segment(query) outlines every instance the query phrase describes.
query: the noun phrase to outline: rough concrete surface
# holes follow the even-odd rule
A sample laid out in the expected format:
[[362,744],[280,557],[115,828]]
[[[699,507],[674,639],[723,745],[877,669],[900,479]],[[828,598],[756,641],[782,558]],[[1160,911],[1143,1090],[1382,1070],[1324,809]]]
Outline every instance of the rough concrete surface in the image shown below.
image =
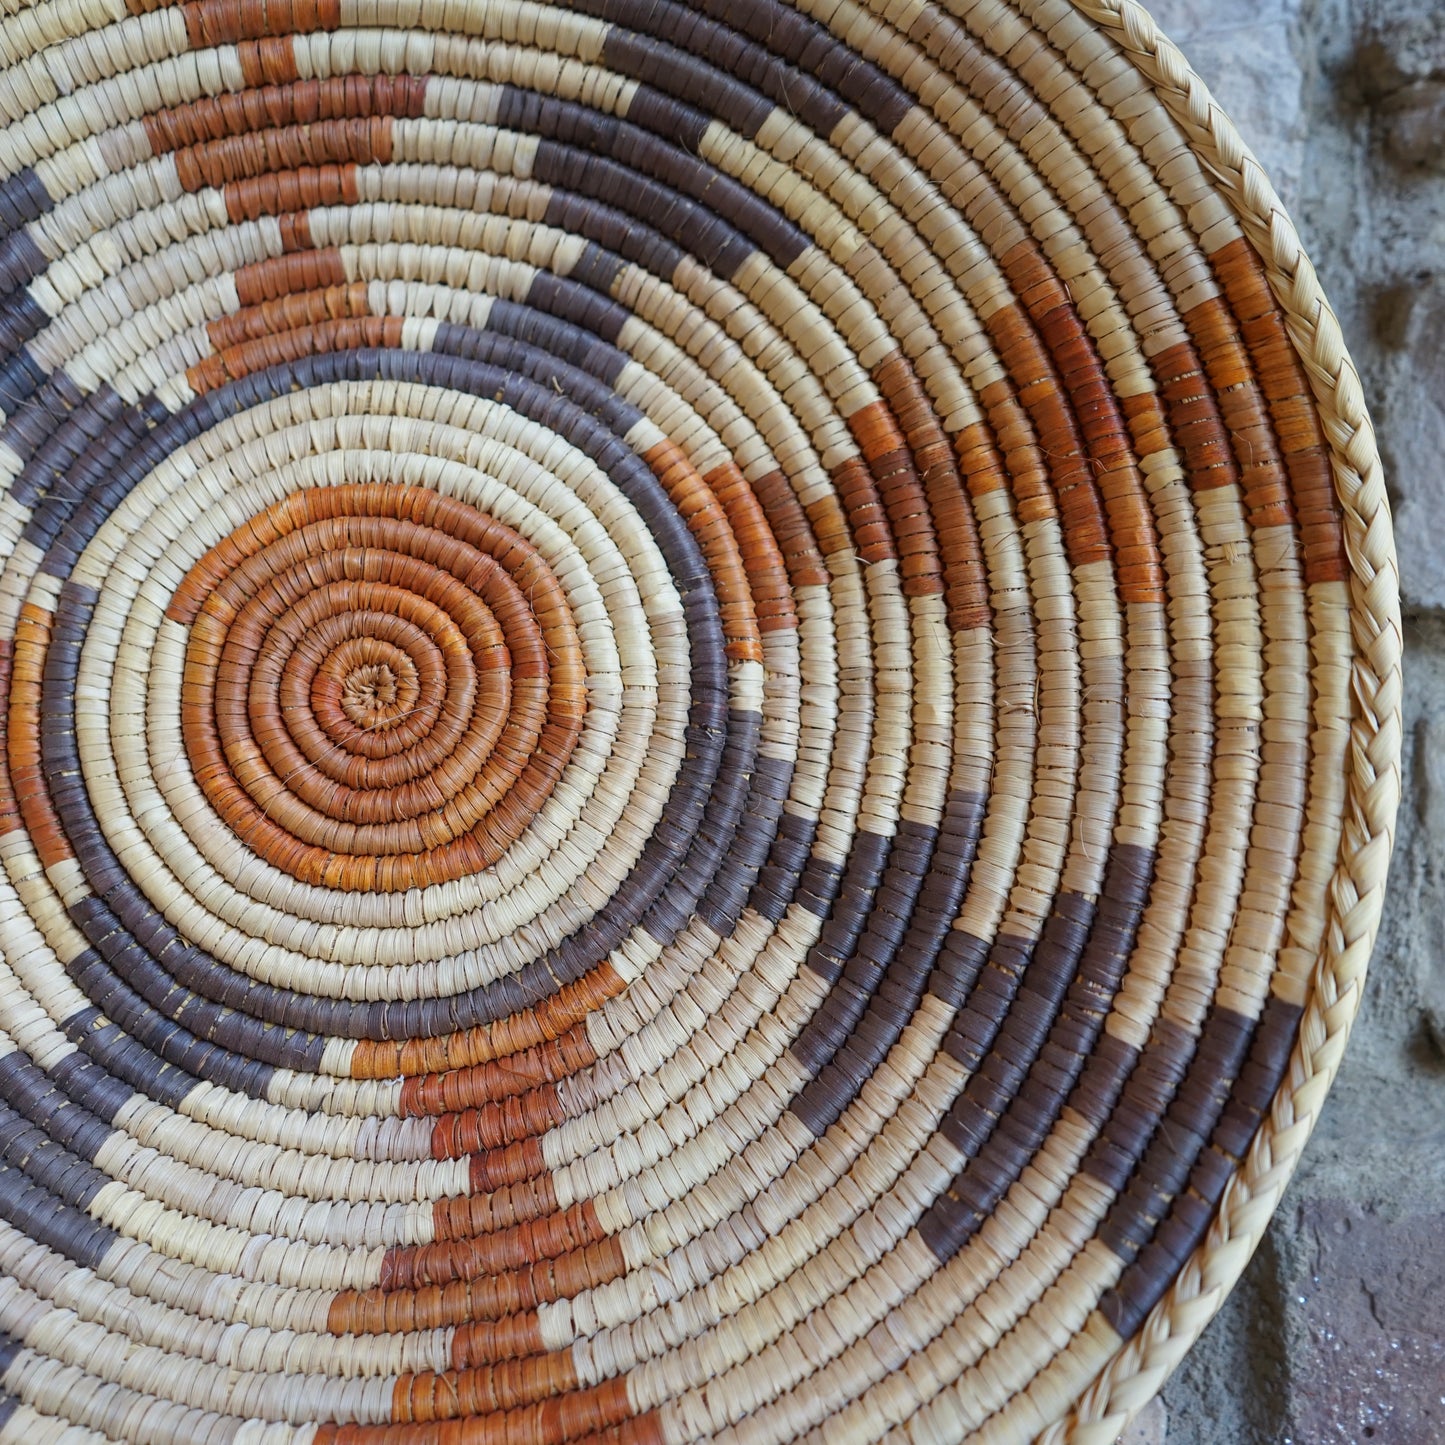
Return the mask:
[[1445,0],[1153,0],[1150,9],[1206,80],[1276,182],[1338,313],[1369,398],[1388,471],[1401,561],[1406,641],[1405,791],[1386,914],[1359,1021],[1321,1122],[1261,1249],[1222,1311],[1165,1389],[1162,1407],[1140,1418],[1131,1441],[1173,1445],[1441,1445],[1445,1440]]
[[1120,1440],[1119,1445],[1164,1445],[1167,1436],[1168,1418],[1167,1408],[1161,1397],[1155,1397],[1136,1416]]
[[1445,1402],[1437,1390],[1410,1388],[1410,1381],[1445,1380],[1445,1210],[1394,1217],[1353,1200],[1305,1199],[1297,1209],[1303,1263],[1312,1273],[1298,1281],[1302,1335],[1298,1342],[1308,1374],[1319,1386],[1295,1400],[1294,1430],[1301,1438],[1320,1442],[1358,1435],[1379,1445],[1406,1445],[1445,1438]]

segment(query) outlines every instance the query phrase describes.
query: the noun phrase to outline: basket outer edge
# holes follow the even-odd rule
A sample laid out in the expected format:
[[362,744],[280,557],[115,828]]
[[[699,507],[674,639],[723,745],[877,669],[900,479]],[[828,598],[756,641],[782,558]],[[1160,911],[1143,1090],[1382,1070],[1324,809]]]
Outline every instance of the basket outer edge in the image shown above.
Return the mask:
[[1258,161],[1183,55],[1135,0],[1069,0],[1078,11],[1109,34],[1143,74],[1217,178],[1266,268],[1271,289],[1286,314],[1288,333],[1309,377],[1330,446],[1349,562],[1354,653],[1349,781],[1341,853],[1331,882],[1326,934],[1288,1071],[1242,1169],[1230,1180],[1209,1233],[1137,1334],[1120,1349],[1068,1413],[1037,1437],[1041,1445],[1113,1445],[1133,1417],[1156,1395],[1217,1312],[1261,1241],[1321,1111],[1358,1012],[1371,953],[1379,930],[1401,788],[1402,632],[1397,561],[1381,461],[1359,378],[1334,313],[1280,199]]

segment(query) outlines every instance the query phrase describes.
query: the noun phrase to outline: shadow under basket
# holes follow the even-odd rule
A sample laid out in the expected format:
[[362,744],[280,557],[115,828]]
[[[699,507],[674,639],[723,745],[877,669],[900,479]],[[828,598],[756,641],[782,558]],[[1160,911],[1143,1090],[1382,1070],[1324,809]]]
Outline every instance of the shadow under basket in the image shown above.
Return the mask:
[[1399,786],[1399,616],[1388,505],[1359,383],[1295,232],[1258,166],[1180,55],[1124,0],[578,0],[568,10],[521,0],[6,0],[0,48],[0,1445],[608,1445],[1112,1442],[1196,1339],[1258,1244],[1338,1066],[1378,924]]

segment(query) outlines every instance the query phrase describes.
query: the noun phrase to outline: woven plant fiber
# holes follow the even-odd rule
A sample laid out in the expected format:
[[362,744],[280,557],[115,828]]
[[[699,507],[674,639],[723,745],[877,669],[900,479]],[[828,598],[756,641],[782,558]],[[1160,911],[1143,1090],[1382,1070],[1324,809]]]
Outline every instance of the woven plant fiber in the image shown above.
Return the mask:
[[1143,10],[1104,0],[52,0],[2,0],[0,44],[0,1445],[608,1445],[1112,1442],[1194,1342],[1258,1244],[1338,1068],[1378,924],[1399,786],[1399,614],[1389,510],[1360,386],[1296,233],[1247,148]]

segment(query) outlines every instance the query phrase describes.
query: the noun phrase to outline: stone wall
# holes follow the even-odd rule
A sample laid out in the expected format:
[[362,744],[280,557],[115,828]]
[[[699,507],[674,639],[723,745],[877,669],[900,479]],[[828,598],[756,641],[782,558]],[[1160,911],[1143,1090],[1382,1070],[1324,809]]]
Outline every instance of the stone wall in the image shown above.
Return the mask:
[[1275,180],[1338,313],[1369,398],[1390,479],[1401,565],[1406,637],[1405,791],[1386,916],[1359,1021],[1330,1101],[1265,1243],[1218,1318],[1129,1438],[1145,1445],[1426,1445],[1445,1440],[1445,4],[1440,0],[1153,0],[1155,18],[1202,74]]

